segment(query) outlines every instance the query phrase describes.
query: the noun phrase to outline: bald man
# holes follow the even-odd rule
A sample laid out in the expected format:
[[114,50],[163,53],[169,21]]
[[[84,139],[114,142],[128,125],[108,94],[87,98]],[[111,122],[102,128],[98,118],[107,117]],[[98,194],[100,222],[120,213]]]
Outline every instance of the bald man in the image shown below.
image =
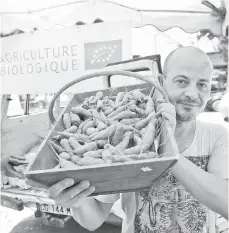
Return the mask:
[[218,213],[228,219],[228,198],[227,194],[228,186],[227,180],[228,176],[227,163],[228,165],[228,133],[226,129],[219,125],[215,125],[207,123],[202,123],[196,120],[196,116],[203,110],[210,96],[211,87],[212,65],[207,55],[199,49],[192,47],[184,47],[176,50],[169,55],[164,66],[163,74],[165,78],[163,85],[169,96],[170,103],[166,103],[162,100],[158,100],[159,106],[156,113],[169,121],[174,131],[175,138],[181,155],[178,161],[161,179],[152,189],[135,192],[121,194],[92,197],[86,197],[94,191],[87,181],[83,181],[80,185],[73,185],[73,181],[66,179],[52,186],[49,190],[50,196],[58,203],[64,206],[73,208],[73,218],[84,227],[90,230],[94,230],[100,226],[106,219],[114,202],[121,197],[122,208],[125,214],[123,221],[122,228],[122,233],[207,233],[207,218],[208,208]]

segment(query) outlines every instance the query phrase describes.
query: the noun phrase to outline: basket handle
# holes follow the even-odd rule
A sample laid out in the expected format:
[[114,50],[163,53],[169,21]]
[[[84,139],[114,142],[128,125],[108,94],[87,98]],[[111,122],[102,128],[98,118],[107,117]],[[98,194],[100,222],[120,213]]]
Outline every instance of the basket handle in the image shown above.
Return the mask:
[[60,94],[73,85],[82,81],[85,80],[96,77],[102,76],[121,75],[131,77],[144,81],[150,85],[158,89],[165,99],[166,102],[169,102],[167,93],[166,92],[160,85],[159,82],[156,81],[151,78],[153,77],[146,77],[142,75],[133,72],[127,71],[99,71],[101,72],[97,72],[90,74],[89,74],[79,77],[68,83],[59,90],[54,96],[50,103],[48,111],[49,118],[52,124],[54,125],[56,122],[55,118],[53,114],[53,110],[56,99],[60,96]]

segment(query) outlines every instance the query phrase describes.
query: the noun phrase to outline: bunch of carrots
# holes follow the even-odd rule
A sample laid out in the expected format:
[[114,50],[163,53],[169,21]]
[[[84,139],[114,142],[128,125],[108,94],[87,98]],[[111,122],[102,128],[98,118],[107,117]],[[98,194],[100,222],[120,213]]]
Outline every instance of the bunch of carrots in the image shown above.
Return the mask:
[[54,136],[49,142],[52,148],[57,152],[59,164],[56,168],[75,168],[81,166],[127,162],[138,160],[157,158],[155,144],[155,140],[159,136],[162,129],[162,122],[161,117],[158,117],[155,112],[155,104],[151,96],[143,94],[140,90],[136,89],[128,92],[120,92],[116,95],[104,96],[100,90],[96,95],[85,99],[81,105],[71,108],[70,112],[65,112],[62,119],[65,130],[61,132],[56,132],[58,136]]

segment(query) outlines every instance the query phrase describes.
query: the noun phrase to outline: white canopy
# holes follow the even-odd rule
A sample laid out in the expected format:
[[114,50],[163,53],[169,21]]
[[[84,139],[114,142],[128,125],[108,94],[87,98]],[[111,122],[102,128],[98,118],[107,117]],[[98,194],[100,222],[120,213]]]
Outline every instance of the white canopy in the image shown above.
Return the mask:
[[[73,1],[63,0],[41,0],[37,1],[25,0],[9,0],[4,2],[1,8],[2,32],[8,32],[17,28],[24,30],[30,30],[36,27],[39,29],[51,28],[57,25],[63,26],[63,27],[72,25],[79,21],[83,21],[85,23],[91,23],[97,18],[101,19],[104,21],[131,21],[134,28],[135,27],[141,27],[145,25],[152,25],[162,31],[168,30],[173,27],[178,27],[190,33],[198,31],[202,29],[208,29],[217,34],[221,34],[222,21],[217,17],[212,15],[212,10],[203,4],[201,0],[117,0],[77,0]],[[222,6],[220,0],[210,0],[214,5],[218,7]]]

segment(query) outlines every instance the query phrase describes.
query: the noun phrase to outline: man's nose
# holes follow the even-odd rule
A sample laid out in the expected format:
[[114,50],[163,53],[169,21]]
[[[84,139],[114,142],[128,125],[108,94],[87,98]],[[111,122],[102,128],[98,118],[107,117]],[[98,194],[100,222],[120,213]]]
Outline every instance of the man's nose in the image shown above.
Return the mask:
[[190,86],[186,89],[184,95],[185,93],[185,96],[193,100],[193,99],[197,99],[198,97],[198,91],[195,85],[192,85]]

